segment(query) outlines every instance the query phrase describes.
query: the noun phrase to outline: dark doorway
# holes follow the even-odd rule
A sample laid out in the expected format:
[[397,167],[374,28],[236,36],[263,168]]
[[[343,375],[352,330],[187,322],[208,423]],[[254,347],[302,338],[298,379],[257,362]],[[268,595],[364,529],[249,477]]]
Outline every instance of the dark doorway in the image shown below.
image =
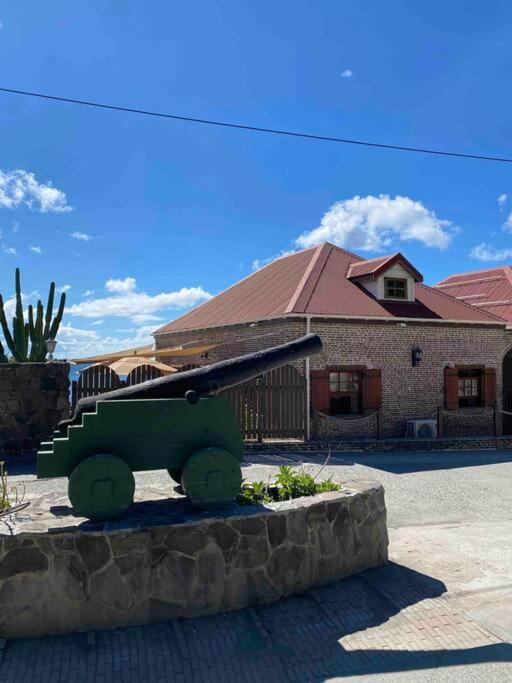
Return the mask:
[[505,356],[503,362],[503,412],[503,434],[508,435],[512,434],[512,414],[506,414],[508,413],[512,413],[512,348]]

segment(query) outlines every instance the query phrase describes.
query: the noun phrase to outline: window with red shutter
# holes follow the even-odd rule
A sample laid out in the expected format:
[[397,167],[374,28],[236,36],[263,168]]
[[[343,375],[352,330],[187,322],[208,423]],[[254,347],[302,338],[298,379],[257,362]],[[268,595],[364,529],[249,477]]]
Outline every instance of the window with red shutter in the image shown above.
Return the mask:
[[313,370],[311,373],[311,401],[313,411],[329,412],[330,410],[329,372],[325,369],[323,370]]
[[447,410],[457,410],[459,407],[459,403],[458,368],[451,368],[447,367],[445,370],[445,406]]
[[484,375],[484,405],[490,407],[495,407],[496,403],[496,372],[495,368],[485,368]]
[[382,408],[382,376],[381,369],[371,368],[365,370],[365,413],[371,413]]

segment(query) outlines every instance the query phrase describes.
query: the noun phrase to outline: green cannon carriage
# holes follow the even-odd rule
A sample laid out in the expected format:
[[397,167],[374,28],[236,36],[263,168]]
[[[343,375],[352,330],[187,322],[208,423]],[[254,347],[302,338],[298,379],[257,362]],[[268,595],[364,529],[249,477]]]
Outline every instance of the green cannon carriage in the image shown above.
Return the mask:
[[321,351],[321,340],[315,335],[307,335],[301,339],[262,351],[190,371],[161,378],[79,401],[73,417],[61,423],[52,441],[42,443],[38,455],[37,478],[68,477],[68,494],[76,514],[97,520],[112,519],[122,514],[132,502],[135,488],[134,471],[165,469],[195,505],[204,509],[220,508],[235,500],[240,490],[242,479],[241,468],[243,445],[241,434],[227,400],[211,395],[223,388],[232,386],[292,360]]

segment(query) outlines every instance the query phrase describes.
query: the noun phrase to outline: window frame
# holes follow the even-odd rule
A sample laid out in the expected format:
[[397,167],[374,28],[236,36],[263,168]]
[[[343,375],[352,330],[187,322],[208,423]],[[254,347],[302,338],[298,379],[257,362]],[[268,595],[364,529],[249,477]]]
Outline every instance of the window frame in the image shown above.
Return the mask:
[[[464,408],[482,407],[485,403],[485,388],[484,384],[485,380],[485,367],[478,365],[467,365],[463,366],[456,366],[457,374],[457,391],[458,405],[459,409]],[[461,380],[477,381],[477,391],[476,395],[461,396],[460,389],[460,384]],[[465,377],[464,373],[468,373]],[[475,373],[472,375],[469,373]]]
[[[365,384],[364,380],[365,374],[365,366],[326,366],[325,370],[328,372],[327,382],[328,380],[330,403],[329,414],[333,416],[340,417],[360,416],[364,414],[364,398]],[[358,375],[358,387],[357,391],[331,391],[331,373],[346,373]],[[332,407],[332,399],[356,396],[358,404],[358,412],[333,412]]]
[[[402,301],[407,301],[409,298],[409,282],[407,278],[395,277],[384,277],[384,299],[392,299]],[[400,282],[404,284],[404,295],[402,296],[395,294],[391,296],[388,292],[388,287],[392,281],[394,283]]]

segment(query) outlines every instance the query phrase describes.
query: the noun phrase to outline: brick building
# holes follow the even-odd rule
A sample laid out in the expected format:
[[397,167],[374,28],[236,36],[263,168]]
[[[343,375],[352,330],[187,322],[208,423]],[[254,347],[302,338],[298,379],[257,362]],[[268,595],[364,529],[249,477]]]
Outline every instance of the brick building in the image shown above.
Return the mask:
[[[323,342],[323,354],[296,364],[298,369],[305,377],[310,415],[309,432],[312,437],[402,437],[411,420],[436,419],[443,436],[501,434],[502,367],[504,356],[512,344],[504,319],[423,284],[421,273],[400,253],[368,260],[327,243],[276,260],[154,333],[157,349],[185,346],[209,346],[208,350],[193,360],[198,364],[209,363],[290,340],[309,332],[319,333]],[[180,364],[180,359],[171,356],[165,359],[172,364]]]
[[[478,309],[497,315],[507,321],[508,327],[512,327],[512,266],[506,265],[459,273],[451,275],[439,283],[435,287],[459,300],[469,304]],[[502,375],[502,408],[504,410],[502,430],[508,434],[512,433],[512,350],[507,352],[503,358]]]

